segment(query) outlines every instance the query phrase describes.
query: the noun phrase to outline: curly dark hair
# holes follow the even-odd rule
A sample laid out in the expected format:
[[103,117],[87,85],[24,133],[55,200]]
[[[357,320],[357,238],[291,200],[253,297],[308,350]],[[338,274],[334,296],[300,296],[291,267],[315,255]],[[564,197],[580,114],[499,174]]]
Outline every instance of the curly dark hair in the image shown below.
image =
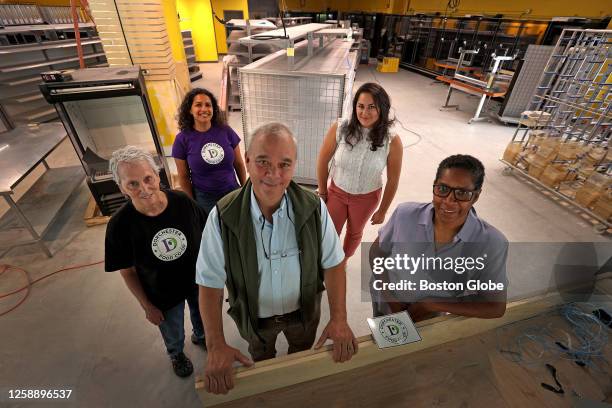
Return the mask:
[[462,169],[470,172],[475,188],[475,190],[480,190],[484,182],[485,174],[485,169],[480,160],[472,156],[468,155],[456,154],[458,155],[453,155],[446,158],[439,164],[434,181],[435,184],[439,180],[444,170],[456,168]]
[[177,118],[179,129],[182,131],[192,130],[194,127],[194,120],[193,116],[190,112],[193,104],[194,98],[198,95],[202,94],[207,96],[210,98],[213,108],[213,115],[211,121],[212,126],[224,126],[227,122],[224,114],[220,110],[217,100],[211,92],[203,88],[194,88],[186,94],[180,106],[177,114]]
[[374,151],[383,146],[386,137],[390,126],[394,123],[394,119],[389,120],[389,113],[391,105],[390,97],[384,89],[378,83],[364,83],[357,91],[354,97],[352,107],[352,115],[348,123],[341,129],[344,134],[345,140],[351,147],[360,142],[363,137],[362,128],[359,122],[356,111],[358,99],[362,93],[367,93],[371,95],[378,110],[379,118],[370,131],[369,137],[371,141],[370,149]]

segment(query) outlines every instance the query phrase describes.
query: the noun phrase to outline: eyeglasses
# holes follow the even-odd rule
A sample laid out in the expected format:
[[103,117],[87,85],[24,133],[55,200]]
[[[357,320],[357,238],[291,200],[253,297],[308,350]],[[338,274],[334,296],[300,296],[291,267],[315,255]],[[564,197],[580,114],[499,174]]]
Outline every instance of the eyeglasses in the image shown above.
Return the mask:
[[[261,243],[264,254],[264,256],[267,260],[278,259],[290,256],[298,255],[302,252],[299,248],[294,250],[286,250],[282,251],[280,255],[274,256],[266,250],[266,244],[264,240],[263,233],[266,222],[264,218],[261,223],[260,235]],[[289,214],[288,207],[288,202],[287,195],[285,195],[284,198],[286,205],[287,212],[287,216],[288,220],[292,223],[295,230],[295,223],[291,218]],[[271,252],[271,242],[272,236],[270,235],[268,243],[268,248]]]
[[455,188],[442,184],[433,184],[433,194],[439,197],[447,197],[453,191],[454,197],[457,201],[471,201],[478,190],[467,190],[459,188]]
[[[265,222],[263,222],[262,227],[260,231],[260,235],[264,257],[268,260],[274,260],[294,256],[298,256],[302,253],[301,249],[297,248],[285,250],[281,251],[278,255],[270,253],[266,250],[266,245],[263,236],[263,231]],[[268,243],[268,247],[270,250],[271,242],[271,236]]]

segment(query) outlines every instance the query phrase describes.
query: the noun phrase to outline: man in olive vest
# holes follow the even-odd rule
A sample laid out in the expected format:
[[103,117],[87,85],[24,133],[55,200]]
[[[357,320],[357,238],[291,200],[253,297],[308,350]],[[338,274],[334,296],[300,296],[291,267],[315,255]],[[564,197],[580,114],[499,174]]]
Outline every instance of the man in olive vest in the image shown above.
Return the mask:
[[253,362],[225,342],[222,320],[222,303],[225,286],[228,291],[230,307],[228,313],[234,320],[242,337],[249,343],[249,350],[255,362],[276,357],[275,342],[279,333],[283,332],[289,344],[289,354],[311,348],[314,342],[320,315],[321,292],[327,288],[331,318],[314,348],[320,348],[329,337],[333,342],[333,357],[336,362],[348,361],[357,351],[357,342],[347,322],[346,307],[346,280],[343,262],[344,254],[332,221],[323,202],[312,192],[302,188],[292,181],[297,159],[297,147],[295,138],[285,124],[271,123],[260,127],[253,132],[245,158],[250,178],[242,188],[225,196],[210,213],[203,234],[196,269],[196,281],[199,286],[200,308],[205,327],[208,356],[205,372],[205,388],[211,393],[226,393],[233,388],[233,361],[239,361],[249,367]]

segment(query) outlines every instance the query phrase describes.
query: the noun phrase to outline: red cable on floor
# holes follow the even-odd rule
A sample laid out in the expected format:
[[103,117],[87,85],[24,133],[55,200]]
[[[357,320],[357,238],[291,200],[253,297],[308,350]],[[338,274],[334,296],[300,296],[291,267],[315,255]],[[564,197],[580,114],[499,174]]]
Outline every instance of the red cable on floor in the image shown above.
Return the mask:
[[28,297],[30,292],[31,284],[29,280],[29,275],[24,269],[8,265],[1,265],[5,268],[2,270],[2,274],[11,268],[16,269],[24,273],[27,281],[28,281],[28,285],[16,291],[10,292],[6,294],[0,295],[0,299],[9,296],[25,289],[27,289],[25,296],[15,305],[9,309],[1,313],[0,312],[0,317],[4,316],[17,308],[22,304],[23,304]]
[[72,266],[63,268],[38,278],[30,282],[29,275],[27,271],[21,268],[15,266],[9,265],[0,265],[0,275],[1,275],[10,269],[15,269],[21,272],[25,275],[27,281],[27,285],[13,291],[4,294],[0,294],[0,299],[13,295],[26,289],[26,294],[16,305],[9,309],[1,313],[0,312],[0,317],[4,316],[18,307],[28,298],[32,285],[58,273],[65,271],[84,268],[87,267],[100,264],[104,262],[103,260],[92,263]]

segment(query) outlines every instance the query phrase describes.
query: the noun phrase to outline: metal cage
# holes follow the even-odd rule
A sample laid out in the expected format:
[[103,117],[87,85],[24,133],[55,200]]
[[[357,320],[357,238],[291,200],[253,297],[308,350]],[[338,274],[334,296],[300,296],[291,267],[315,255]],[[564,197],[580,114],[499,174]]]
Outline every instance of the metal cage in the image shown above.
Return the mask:
[[240,69],[240,89],[242,108],[242,120],[247,150],[249,146],[248,135],[260,125],[274,121],[285,123],[292,130],[298,141],[298,162],[294,180],[307,184],[316,184],[316,164],[318,152],[324,137],[331,124],[339,118],[350,113],[350,105],[357,60],[357,53],[349,51],[353,42],[335,38],[312,56],[308,56],[307,41],[298,44],[295,48],[295,63],[292,70],[288,60],[286,50],[282,50]]

